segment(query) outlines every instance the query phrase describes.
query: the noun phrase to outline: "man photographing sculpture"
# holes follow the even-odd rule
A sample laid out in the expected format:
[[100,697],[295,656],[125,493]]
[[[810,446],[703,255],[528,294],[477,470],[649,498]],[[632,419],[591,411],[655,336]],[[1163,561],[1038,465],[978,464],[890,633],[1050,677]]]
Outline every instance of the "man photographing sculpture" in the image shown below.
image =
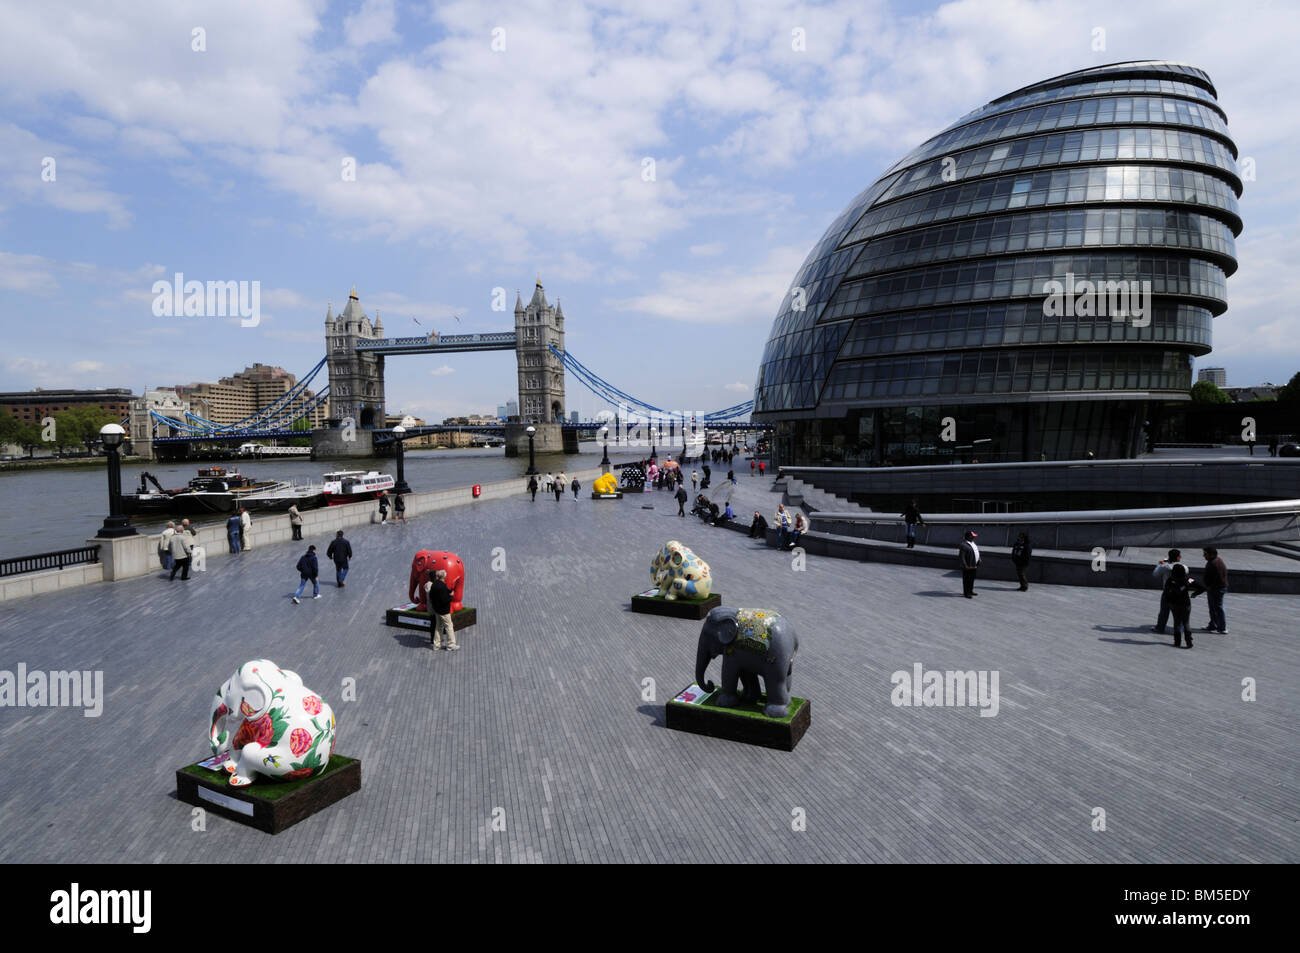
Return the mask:
[[447,573],[446,569],[439,569],[431,573],[425,587],[431,624],[431,638],[434,649],[458,650],[451,612],[452,592],[446,584]]

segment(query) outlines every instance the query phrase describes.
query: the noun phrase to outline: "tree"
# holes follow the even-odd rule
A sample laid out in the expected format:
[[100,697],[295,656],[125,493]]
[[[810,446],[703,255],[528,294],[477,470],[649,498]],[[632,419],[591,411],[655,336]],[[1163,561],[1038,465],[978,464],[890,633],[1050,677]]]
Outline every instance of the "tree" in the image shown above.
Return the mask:
[[[293,422],[289,429],[299,432],[309,432],[313,429],[311,421],[308,417],[301,417]],[[310,446],[311,442],[310,437],[303,437],[299,438],[291,438],[287,441],[287,445],[292,446]]]
[[1195,382],[1191,389],[1191,397],[1193,402],[1200,403],[1215,403],[1220,404],[1233,402],[1229,396],[1212,382],[1207,380]]
[[1279,389],[1277,393],[1277,400],[1283,403],[1300,404],[1300,372],[1297,372],[1286,385]]

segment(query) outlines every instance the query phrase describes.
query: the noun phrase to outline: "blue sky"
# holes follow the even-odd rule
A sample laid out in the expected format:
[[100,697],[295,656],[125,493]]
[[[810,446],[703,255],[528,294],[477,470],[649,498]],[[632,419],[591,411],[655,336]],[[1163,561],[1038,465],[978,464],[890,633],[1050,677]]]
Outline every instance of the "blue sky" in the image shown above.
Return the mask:
[[[788,283],[810,247],[851,198],[912,147],[984,102],[1044,77],[1104,62],[1152,58],[1189,62],[1210,72],[1241,154],[1255,159],[1256,180],[1245,184],[1239,272],[1228,282],[1230,310],[1215,322],[1214,352],[1199,365],[1226,365],[1230,384],[1283,383],[1300,368],[1296,305],[1300,186],[1295,167],[1300,94],[1293,48],[1300,11],[1280,5],[1168,2],[740,3],[397,3],[387,0],[188,3],[182,1],[0,3],[0,276],[5,333],[0,390],[61,386],[134,388],[218,378],[259,360],[302,374],[322,356],[325,305],[342,306],[353,283],[368,313],[381,312],[389,334],[509,329],[512,316],[490,310],[494,287],[529,293],[539,271],[550,300],[562,299],[572,354],[621,389],[667,408],[707,411],[748,399],[769,327]],[[437,420],[451,413],[490,412],[516,392],[513,358],[495,353],[389,359],[388,407]],[[188,279],[261,282],[262,323],[244,328],[237,319],[154,317],[152,283],[180,270]],[[570,377],[568,405],[588,416],[603,406]],[[356,181],[343,181],[343,158],[356,158]],[[44,158],[55,159],[55,181],[41,178]],[[1095,29],[1105,30],[1105,50],[1093,51]]]

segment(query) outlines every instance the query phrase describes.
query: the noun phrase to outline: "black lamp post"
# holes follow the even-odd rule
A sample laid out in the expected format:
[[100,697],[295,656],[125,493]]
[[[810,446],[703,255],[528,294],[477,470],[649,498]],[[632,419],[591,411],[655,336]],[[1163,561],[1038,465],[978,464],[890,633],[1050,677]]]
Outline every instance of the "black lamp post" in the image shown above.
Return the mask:
[[409,494],[413,492],[404,479],[404,436],[407,430],[400,424],[393,428],[392,432],[396,443],[396,457],[397,477],[393,492],[399,495]]
[[662,436],[661,432],[655,430],[649,434],[652,444],[650,456],[652,460],[656,457],[656,444],[658,439]]
[[601,428],[601,435],[604,445],[603,457],[601,462],[601,466],[607,469],[612,465],[608,455],[608,435],[609,429],[607,425]]
[[136,529],[129,524],[129,520],[122,512],[120,464],[119,449],[125,437],[125,430],[118,424],[112,423],[102,427],[100,433],[102,442],[108,454],[108,472],[110,513],[96,536],[103,538],[118,538],[137,534]]
[[539,472],[535,466],[534,443],[536,428],[530,425],[526,430],[529,442],[529,466],[524,475],[535,475]]
[[683,416],[682,425],[682,435],[683,447],[681,455],[681,460],[683,464],[688,460],[687,437],[686,419]]

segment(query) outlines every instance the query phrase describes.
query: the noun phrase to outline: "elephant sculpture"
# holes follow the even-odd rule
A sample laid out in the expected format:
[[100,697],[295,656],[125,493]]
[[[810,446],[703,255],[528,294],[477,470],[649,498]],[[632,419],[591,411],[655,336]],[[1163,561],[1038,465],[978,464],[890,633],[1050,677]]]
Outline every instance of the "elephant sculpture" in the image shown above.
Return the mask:
[[598,477],[593,484],[593,491],[599,494],[614,494],[617,490],[617,479],[612,472]]
[[463,608],[464,572],[463,563],[457,555],[451,552],[421,550],[415,555],[412,562],[408,584],[408,598],[419,611],[428,611],[424,584],[429,581],[431,573],[443,568],[447,571],[446,584],[451,591],[452,597],[451,609],[453,613]]
[[661,596],[668,601],[681,597],[707,598],[712,592],[712,579],[709,565],[677,540],[667,542],[652,561],[652,580]]
[[214,699],[209,741],[214,755],[230,753],[224,765],[231,786],[249,785],[257,773],[279,780],[293,780],[312,776],[326,769],[336,741],[335,720],[331,707],[318,695],[309,690],[295,672],[280,669],[273,661],[262,659],[247,662],[221,687]]
[[[783,719],[788,713],[793,662],[798,646],[798,639],[791,623],[775,612],[763,609],[748,609],[720,606],[712,610],[704,621],[698,641],[695,682],[708,692],[714,691],[714,683],[705,681],[707,668],[714,657],[723,654],[721,690],[715,701],[720,707],[733,707],[741,701],[754,702],[759,700],[759,677],[766,692],[765,716]],[[738,680],[744,690],[737,695]]]

